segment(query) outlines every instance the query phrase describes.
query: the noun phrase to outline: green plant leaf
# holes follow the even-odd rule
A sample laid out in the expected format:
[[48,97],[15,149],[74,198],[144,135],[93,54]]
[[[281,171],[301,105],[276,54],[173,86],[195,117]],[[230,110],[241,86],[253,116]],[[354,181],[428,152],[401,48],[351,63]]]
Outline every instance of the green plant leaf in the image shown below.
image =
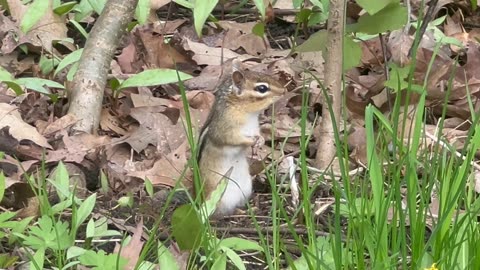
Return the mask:
[[304,2],[304,0],[292,0],[293,6],[295,9],[299,9]]
[[83,202],[74,214],[76,215],[76,222],[73,227],[76,231],[78,229],[80,225],[84,222],[91,213],[95,205],[96,199],[96,193],[95,193],[91,195],[86,199]]
[[[216,188],[211,194],[210,196],[204,203],[201,207],[206,210],[206,217],[208,217],[212,215],[215,211],[218,203],[221,199],[224,193],[228,183],[228,178],[230,175],[233,169],[233,167],[226,172],[225,177],[222,178]],[[204,220],[205,223],[208,220]]]
[[17,241],[18,237],[17,235],[19,234],[23,234],[27,227],[33,219],[35,217],[31,216],[33,217],[28,217],[23,219],[19,221],[15,221],[15,226],[13,226],[11,227],[12,231],[12,233],[8,240],[8,243],[11,245]]
[[51,73],[50,72],[54,69],[54,67],[58,65],[59,61],[57,58],[50,58],[45,55],[41,55],[39,63],[40,69],[42,73],[42,74],[46,75]]
[[107,193],[109,190],[108,178],[107,177],[103,170],[101,170],[100,173],[100,178],[101,190],[103,193]]
[[140,24],[145,24],[147,21],[148,17],[150,13],[150,0],[139,0],[137,6],[136,5],[135,15],[137,19]]
[[203,225],[196,212],[194,208],[189,203],[178,208],[173,212],[171,224],[172,226],[172,234],[177,242],[181,250],[193,250],[199,245],[202,234]]
[[73,80],[74,76],[76,73],[77,72],[79,63],[77,62],[75,62],[69,70],[67,74],[67,79],[68,81],[72,81]]
[[130,192],[127,196],[123,196],[118,199],[118,204],[123,207],[132,207],[133,205],[133,197],[131,193]]
[[360,32],[368,34],[377,34],[398,29],[404,26],[407,22],[408,16],[407,9],[398,3],[394,3],[387,6],[383,9],[373,15],[367,14],[362,15],[358,20],[358,22],[355,26],[356,32]]
[[[7,254],[0,254],[0,267],[1,269],[5,269],[9,268],[15,264],[18,260],[19,258],[18,256],[14,256]],[[13,270],[13,267],[12,268]]]
[[93,7],[89,4],[90,0],[82,0],[74,7],[75,15],[74,20],[70,20],[73,21],[79,22],[81,21],[86,17],[90,15],[93,11]]
[[263,0],[253,0],[254,3],[261,15],[261,20],[264,21],[265,19],[266,10],[265,1]]
[[17,96],[22,95],[24,92],[22,88],[19,84],[14,81],[12,81],[0,80],[1,82],[5,84],[14,91]]
[[44,258],[45,256],[45,250],[43,249],[39,249],[33,256],[33,261],[30,262],[30,269],[43,269],[44,264],[45,260]]
[[78,62],[83,52],[83,48],[72,52],[62,59],[58,65],[54,73],[54,75],[55,77],[58,73],[71,64]]
[[227,258],[225,253],[223,253],[218,257],[217,257],[211,268],[211,270],[224,270],[228,268],[226,268]]
[[246,270],[245,264],[243,262],[241,258],[236,252],[231,249],[224,247],[222,247],[222,249],[233,264],[240,270]]
[[151,181],[147,178],[143,181],[145,182],[145,186],[147,193],[150,197],[153,197],[154,193],[153,185]]
[[345,36],[343,42],[344,48],[343,65],[343,69],[344,71],[357,66],[360,62],[362,54],[362,51],[360,45],[356,42],[349,36]]
[[54,13],[61,16],[62,15],[66,14],[72,10],[77,4],[77,2],[75,1],[71,1],[69,2],[63,3],[53,9]]
[[327,39],[327,31],[325,30],[320,30],[312,35],[302,44],[298,46],[297,46],[295,50],[299,52],[309,52],[320,51],[324,51],[326,45]]
[[[124,81],[119,87],[119,89],[130,87],[150,86],[166,84],[171,83],[178,82],[177,71],[170,69],[149,69],[151,70],[146,70],[131,77]],[[179,76],[181,80],[187,80],[193,77],[183,72],[178,72]]]
[[37,225],[29,227],[28,231],[26,235],[16,233],[14,234],[24,239],[23,244],[24,245],[36,250],[46,249],[48,248],[54,250],[63,250],[73,245],[73,238],[70,238],[68,234],[69,233],[68,224],[67,222],[58,221],[54,221],[48,216],[43,216],[37,221]]
[[65,200],[71,196],[70,187],[70,179],[69,174],[63,162],[59,162],[59,163],[55,170],[55,177],[54,182],[56,189],[56,191],[61,201]]
[[19,84],[15,82],[15,79],[12,74],[2,67],[0,65],[0,82],[4,83],[5,84],[14,91],[17,96],[23,94],[23,90]]
[[320,12],[316,11],[318,12],[313,12],[310,16],[308,22],[308,26],[311,27],[312,27],[318,24],[326,22],[328,18],[328,13],[324,12]]
[[[62,201],[54,205],[50,208],[48,210],[48,214],[53,215],[58,214],[62,212],[68,208],[71,207],[72,203],[72,200],[64,200],[66,201]],[[53,186],[54,185],[57,183],[52,182]]]
[[307,8],[303,8],[296,14],[295,19],[297,23],[307,23],[309,19],[311,14],[312,14],[312,10]]
[[169,250],[163,243],[159,241],[158,244],[158,249],[157,251],[159,263],[159,267],[160,269],[164,269],[179,270],[180,269],[177,263],[175,258],[171,252]]
[[121,84],[121,83],[117,78],[113,78],[111,79],[107,81],[109,82],[107,82],[112,91],[114,91],[118,90]]
[[373,1],[369,0],[356,0],[356,3],[371,15],[375,14],[376,13],[384,8],[388,5],[394,3],[399,3],[399,0],[377,0]]
[[93,9],[97,14],[101,14],[104,8],[107,1],[108,0],[88,0],[89,4],[91,5]]
[[49,7],[49,0],[34,0],[29,6],[22,19],[20,25],[21,30],[23,33],[27,33],[32,27],[38,23],[41,18],[45,16]]
[[185,0],[174,0],[174,2],[184,7],[189,9],[193,9],[194,8],[194,4],[192,2]]
[[102,217],[96,220],[95,221],[92,217],[89,221],[87,225],[87,232],[86,234],[87,238],[109,237],[114,236],[121,236],[121,233],[117,231],[113,230],[108,230],[108,223],[106,217]]
[[194,4],[193,12],[194,18],[194,23],[195,29],[199,37],[203,36],[202,35],[202,28],[210,14],[211,13],[218,2],[218,0],[210,0],[208,1],[195,1]]
[[84,38],[87,39],[89,35],[88,34],[86,30],[84,29],[82,25],[81,25],[76,21],[72,19],[73,20],[69,20],[69,21],[79,32],[80,33],[81,33]]
[[263,248],[256,242],[249,240],[241,238],[235,237],[229,237],[231,238],[222,239],[220,242],[219,246],[224,247],[230,248],[230,249],[239,251],[244,250],[250,250],[263,251]]
[[261,37],[263,37],[265,33],[265,24],[262,22],[258,22],[260,23],[255,24],[253,28],[252,29],[252,33],[253,33],[258,36]]
[[110,270],[119,269],[123,269],[128,260],[122,257],[117,254],[107,254],[102,249],[97,252],[92,250],[88,250],[78,257],[80,262],[84,265],[89,266],[95,266],[94,270],[95,269],[101,269]]
[[13,212],[8,211],[0,213],[0,228],[6,228],[5,223],[6,221],[11,219],[12,218],[16,215],[16,212]]
[[28,89],[29,89],[45,94],[52,94],[49,90],[44,87],[45,86],[53,88],[58,88],[62,89],[66,88],[62,85],[54,81],[49,80],[40,78],[20,78],[15,80],[15,82],[26,87]]
[[396,91],[399,91],[408,87],[408,83],[405,79],[408,77],[410,70],[410,66],[408,65],[404,67],[400,67],[396,64],[395,63],[391,63],[389,64],[390,70],[390,77],[388,81],[385,81],[384,85]]
[[66,256],[67,260],[77,257],[78,257],[85,253],[87,251],[83,248],[75,246],[73,246],[67,249],[67,254]]
[[61,270],[73,269],[77,269],[76,268],[72,267],[78,264],[80,264],[80,261],[71,261],[69,262],[63,266]]
[[94,218],[90,219],[88,223],[87,222],[86,233],[86,238],[92,238],[95,234],[95,223],[93,219]]
[[[360,61],[362,52],[359,44],[354,41],[350,36],[345,36],[343,41],[344,51],[344,58],[343,69],[347,70],[358,65]],[[309,52],[322,51],[322,54],[325,54],[326,48],[327,37],[328,35],[326,30],[320,30],[314,34],[302,44],[297,47],[295,51],[302,52]]]
[[0,67],[0,81],[4,82],[5,81],[13,81],[14,79],[13,75],[1,66]]

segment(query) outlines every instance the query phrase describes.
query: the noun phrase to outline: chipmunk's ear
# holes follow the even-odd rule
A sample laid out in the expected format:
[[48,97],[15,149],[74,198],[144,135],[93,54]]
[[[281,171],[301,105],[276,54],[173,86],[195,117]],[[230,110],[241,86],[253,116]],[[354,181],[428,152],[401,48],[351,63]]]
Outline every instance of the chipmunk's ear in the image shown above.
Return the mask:
[[241,95],[244,87],[245,81],[245,77],[243,72],[242,63],[240,60],[236,59],[235,58],[232,62],[232,88],[233,92],[237,95]]

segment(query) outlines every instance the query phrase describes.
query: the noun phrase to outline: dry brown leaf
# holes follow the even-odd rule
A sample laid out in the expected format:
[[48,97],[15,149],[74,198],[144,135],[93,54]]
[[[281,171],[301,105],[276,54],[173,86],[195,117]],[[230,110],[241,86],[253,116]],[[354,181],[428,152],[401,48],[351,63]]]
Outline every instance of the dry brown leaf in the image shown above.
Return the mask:
[[222,28],[227,30],[224,39],[218,41],[220,43],[215,45],[219,46],[223,46],[225,48],[235,51],[239,49],[239,48],[243,48],[247,54],[255,56],[263,55],[266,51],[270,49],[269,43],[262,38],[252,33],[252,29],[256,24],[256,22],[239,23],[232,21],[219,21],[218,23]]
[[444,128],[450,128],[463,130],[467,130],[470,128],[471,124],[471,122],[467,120],[462,119],[457,117],[452,117],[450,118],[446,118],[443,123]]
[[[270,123],[266,123],[261,125],[261,131],[262,135],[267,141],[271,140],[272,129],[274,129],[274,135],[276,139],[282,139],[287,138],[290,140],[301,137],[301,128],[298,121],[293,119],[288,115],[275,115],[275,127]],[[310,123],[307,123],[307,135],[312,128],[309,127]]]
[[189,72],[194,71],[196,67],[187,54],[180,50],[184,50],[181,48],[177,48],[165,42],[163,37],[157,35],[149,25],[144,27],[138,27],[134,33],[133,37],[137,52],[141,52],[141,56],[136,66],[142,67],[146,65],[147,67],[168,68],[176,68],[183,71]]
[[34,196],[27,198],[24,202],[24,207],[19,210],[16,216],[16,217],[21,219],[29,217],[33,217],[41,215],[40,214],[40,202],[38,197]]
[[315,75],[320,79],[323,79],[324,69],[324,65],[325,61],[320,50],[316,52],[309,52],[299,53],[298,56],[298,60],[296,64],[299,68],[305,68],[307,69],[316,71]]
[[401,29],[395,30],[390,34],[390,37],[387,43],[387,48],[391,55],[391,60],[397,64],[402,67],[409,63],[410,59],[408,57],[408,52],[410,48],[413,43],[413,38],[408,33],[403,30],[405,29]]
[[35,127],[31,126],[24,122],[18,111],[16,106],[11,105],[4,103],[0,103],[0,129],[1,129],[7,126],[10,127],[10,133],[13,137],[19,141],[26,140],[31,141],[40,146],[50,149],[52,148],[45,138],[37,131]]
[[[178,28],[186,22],[187,22],[187,19],[174,19],[176,20],[166,21],[167,22],[160,21],[155,23],[153,31],[156,33],[163,35],[168,34],[173,34],[177,29]],[[172,0],[167,0],[170,1]]]
[[191,51],[194,53],[193,60],[199,65],[220,65],[222,62],[222,54],[223,56],[223,61],[238,57],[238,54],[228,49],[220,48],[214,48],[198,42],[195,42],[187,38],[183,42],[184,49],[187,51]]
[[[188,263],[190,256],[190,252],[188,251],[181,251],[177,244],[175,242],[171,242],[173,243],[169,246],[169,250],[175,259],[179,270],[187,270]],[[165,269],[161,269],[159,270],[163,270]]]
[[366,132],[364,127],[360,126],[352,126],[350,129],[347,140],[349,148],[352,148],[352,152],[351,152],[350,156],[353,160],[359,164],[364,165],[366,165],[368,161],[367,159],[366,144]]
[[[215,96],[212,92],[202,91],[188,91],[186,94],[187,100],[191,108],[195,109],[204,110],[210,110],[215,100]],[[181,102],[182,102],[181,97],[182,96],[178,95],[173,97],[176,101]],[[177,107],[183,109],[183,103],[181,104],[177,104],[176,108]]]
[[[44,15],[34,27],[26,34],[23,34],[20,30],[16,34],[19,36],[17,45],[28,43],[38,48],[43,48],[50,52],[54,52],[53,43],[55,41],[59,41],[73,52],[76,49],[74,45],[67,41],[67,34],[66,19],[59,16],[53,12],[52,1],[50,0],[50,5],[47,9]],[[19,23],[22,19],[28,7],[22,4],[21,0],[7,0],[11,16]],[[4,51],[5,53],[9,53],[8,51]]]
[[77,122],[77,121],[76,117],[71,114],[67,114],[50,124],[43,130],[42,134],[48,136],[65,129],[71,126]]
[[123,269],[129,270],[134,269],[139,259],[139,255],[142,250],[144,242],[142,241],[143,231],[143,220],[140,220],[136,227],[134,232],[128,244],[122,247],[118,244],[115,245],[114,253],[120,253],[121,257],[122,257],[128,260],[127,265]]
[[357,85],[348,85],[346,88],[346,106],[350,112],[359,115],[363,117],[365,110],[366,106],[372,102],[371,100],[365,97],[366,93],[363,91],[364,89]]
[[139,60],[139,54],[137,53],[135,45],[131,42],[127,45],[127,46],[123,48],[121,54],[117,56],[117,60],[118,64],[121,69],[122,73],[128,74],[132,74],[136,73],[140,70],[141,66],[137,65],[134,66],[134,63]]
[[59,149],[54,151],[48,151],[46,160],[49,162],[56,162],[61,160],[65,162],[81,163],[86,155],[91,152],[96,151],[98,147],[104,146],[106,144],[110,142],[110,138],[106,136],[97,136],[90,134],[84,133],[72,136],[68,136],[65,130],[62,130],[64,148]]
[[173,1],[171,0],[150,0],[150,8],[154,10],[158,9],[170,3],[171,2]]
[[361,61],[364,65],[368,65],[377,66],[384,62],[383,59],[384,61],[383,51],[381,45],[380,38],[376,38],[372,39],[359,43],[361,47],[362,51]]
[[138,162],[134,162],[134,166],[132,169],[133,150],[125,144],[121,144],[119,145],[108,145],[105,152],[107,161],[103,169],[108,177],[109,185],[111,187],[115,190],[133,190],[139,186],[143,186],[143,180],[139,181],[135,178],[127,175],[127,173],[138,170],[144,170],[151,167],[153,165],[153,161],[146,159]]
[[101,113],[100,124],[101,129],[105,131],[111,131],[119,135],[125,135],[129,132],[123,128],[121,121],[117,116],[113,115],[109,109],[105,108],[103,108]]
[[[275,9],[283,10],[294,9],[293,1],[287,0],[276,0],[273,6],[273,10],[275,13]],[[276,14],[276,16],[283,18],[281,19],[283,20],[290,23],[295,23],[296,21],[296,16],[294,15],[284,15],[284,16]],[[304,4],[308,5],[311,2],[305,2]]]
[[186,87],[191,90],[206,90],[213,91],[216,86],[217,86],[220,76],[222,72],[222,66],[218,65],[207,65],[201,72],[199,76],[195,77],[184,82]]
[[128,176],[136,177],[141,179],[145,179],[147,178],[155,185],[175,186],[176,182],[181,176],[185,166],[187,163],[187,151],[188,145],[186,141],[178,147],[175,151],[168,155],[163,157],[155,162],[152,168],[144,171],[139,171],[128,173]]
[[[27,70],[31,69],[34,65],[34,57],[30,56],[23,58],[23,56],[19,58],[19,52],[15,51],[11,53],[10,54],[0,55],[0,66],[4,68],[13,75],[16,76],[23,73]],[[1,24],[1,17],[2,15],[0,13],[0,26]],[[2,36],[1,29],[0,31],[0,36]],[[21,60],[18,59],[20,58]]]
[[169,106],[170,102],[170,100],[162,98],[158,98],[150,96],[135,94],[130,94],[130,97],[132,101],[134,107],[138,107],[157,106]]
[[2,38],[1,47],[1,51],[3,56],[6,55],[11,52],[16,48],[17,44],[17,39],[18,37],[16,33],[20,31],[18,28],[17,24],[10,19],[10,18],[5,16],[4,11],[0,11],[0,35]]
[[459,13],[458,11],[452,16],[447,15],[444,25],[444,27],[443,31],[446,36],[450,36],[451,37],[455,35],[465,33],[465,30],[462,25],[460,20],[459,19]]
[[116,144],[126,142],[138,153],[142,151],[150,144],[156,146],[160,154],[166,155],[178,147],[185,140],[185,134],[183,126],[177,122],[172,122],[172,119],[165,113],[169,110],[178,111],[175,109],[169,109],[163,106],[155,106],[153,107],[140,107],[131,109],[130,115],[139,122],[140,125],[126,135],[118,139],[113,140],[112,143]]

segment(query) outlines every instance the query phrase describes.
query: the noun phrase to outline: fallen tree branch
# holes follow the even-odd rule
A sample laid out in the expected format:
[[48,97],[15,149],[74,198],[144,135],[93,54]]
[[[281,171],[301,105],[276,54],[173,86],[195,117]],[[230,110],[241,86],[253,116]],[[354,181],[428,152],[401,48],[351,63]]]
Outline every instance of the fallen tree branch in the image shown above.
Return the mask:
[[110,0],[106,3],[102,13],[94,25],[87,40],[81,57],[79,63],[78,69],[73,80],[71,88],[69,88],[69,113],[73,115],[79,120],[73,128],[74,134],[84,132],[91,133],[95,133],[98,128],[99,124],[103,98],[111,61],[120,41],[120,40],[133,16],[138,0]]

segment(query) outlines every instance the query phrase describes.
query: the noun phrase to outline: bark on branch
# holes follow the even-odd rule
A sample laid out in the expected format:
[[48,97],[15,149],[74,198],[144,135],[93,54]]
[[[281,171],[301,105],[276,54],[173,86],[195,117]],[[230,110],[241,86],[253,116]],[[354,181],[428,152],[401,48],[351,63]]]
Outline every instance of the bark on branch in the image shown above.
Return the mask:
[[[326,48],[325,63],[325,85],[328,98],[330,104],[324,104],[322,114],[322,121],[319,128],[319,138],[316,157],[316,164],[318,168],[325,169],[329,165],[336,155],[335,140],[333,126],[335,123],[339,127],[339,119],[341,118],[342,88],[343,54],[343,42],[345,14],[345,0],[330,0],[330,8],[327,26],[328,36]],[[331,117],[328,106],[332,106],[335,119]]]
[[74,133],[82,132],[95,133],[98,128],[104,92],[112,58],[121,38],[133,16],[138,0],[110,0],[105,4],[105,8],[93,27],[86,42],[72,86],[69,90],[70,100],[69,113],[72,114],[79,120],[74,128]]

